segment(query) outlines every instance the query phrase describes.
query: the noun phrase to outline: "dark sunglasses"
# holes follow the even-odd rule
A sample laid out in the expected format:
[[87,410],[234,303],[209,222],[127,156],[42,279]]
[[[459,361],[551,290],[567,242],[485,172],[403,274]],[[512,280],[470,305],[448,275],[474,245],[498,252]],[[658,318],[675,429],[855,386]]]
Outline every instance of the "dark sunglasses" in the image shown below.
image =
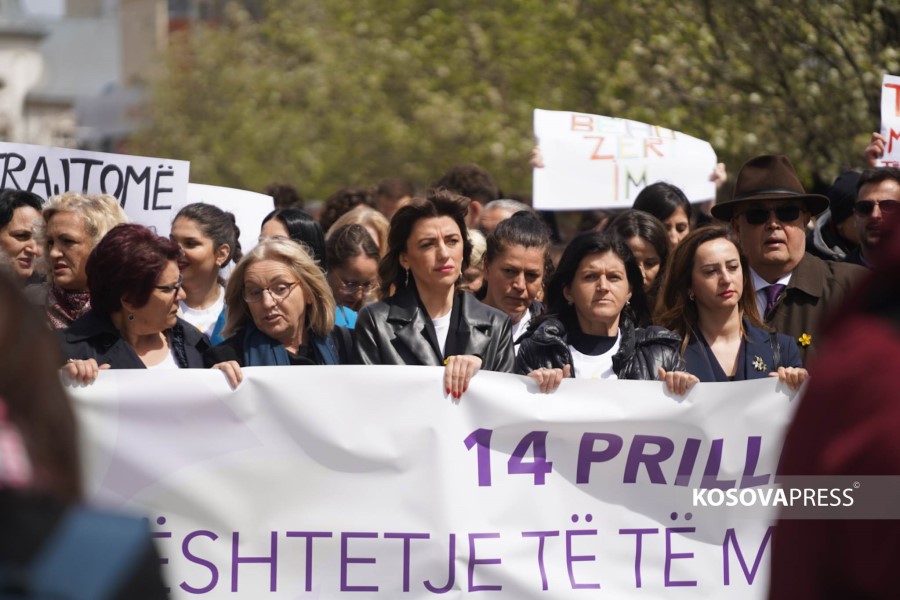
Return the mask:
[[853,208],[855,213],[860,216],[867,217],[872,215],[876,206],[878,206],[883,214],[892,214],[900,210],[900,202],[893,200],[883,200],[879,201],[863,200],[855,203]]
[[800,206],[792,205],[794,206],[783,206],[772,209],[770,208],[756,208],[750,209],[742,213],[748,224],[753,225],[760,225],[767,222],[771,213],[774,213],[777,220],[785,223],[796,221],[800,216],[802,209]]

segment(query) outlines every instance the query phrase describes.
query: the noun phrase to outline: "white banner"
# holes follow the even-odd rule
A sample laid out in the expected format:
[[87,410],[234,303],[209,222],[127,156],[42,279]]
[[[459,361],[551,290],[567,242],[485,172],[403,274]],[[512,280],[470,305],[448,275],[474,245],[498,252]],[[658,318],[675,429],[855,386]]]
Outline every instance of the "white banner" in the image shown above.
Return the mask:
[[715,185],[710,179],[717,162],[714,150],[708,142],[662,127],[619,118],[579,113],[534,109],[534,130],[545,166],[533,170],[533,200],[535,209],[558,210],[583,210],[617,208],[630,208],[637,194],[646,186],[658,181],[666,181],[682,189],[691,202],[701,202],[715,198]]
[[881,100],[881,132],[886,140],[884,153],[881,159],[877,161],[878,166],[885,166],[900,167],[900,77],[886,74],[883,76]]
[[184,204],[189,178],[190,163],[185,161],[86,151],[73,149],[0,142],[0,189],[10,188],[27,190],[45,199],[67,191],[110,194],[118,198],[123,209],[133,222],[155,227],[161,235],[168,235],[172,217],[171,208]]
[[219,371],[105,371],[92,387],[71,389],[81,424],[89,494],[102,505],[141,512],[150,518],[165,563],[162,568],[175,598],[395,598],[462,597],[478,590],[484,598],[763,598],[767,592],[770,522],[696,506],[694,488],[763,485],[771,479],[794,403],[775,380],[696,385],[685,398],[670,397],[659,382],[568,380],[553,395],[541,395],[526,377],[479,372],[459,403],[444,397],[440,367],[249,367],[239,390],[232,392]]

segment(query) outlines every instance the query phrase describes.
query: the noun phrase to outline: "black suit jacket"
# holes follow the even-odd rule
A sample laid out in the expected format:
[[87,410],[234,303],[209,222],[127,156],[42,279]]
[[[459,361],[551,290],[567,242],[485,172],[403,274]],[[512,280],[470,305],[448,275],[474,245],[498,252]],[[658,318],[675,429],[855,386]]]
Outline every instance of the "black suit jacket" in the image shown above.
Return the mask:
[[[92,309],[78,319],[68,328],[61,331],[63,353],[65,358],[82,360],[93,358],[97,361],[98,365],[109,364],[111,369],[142,369],[146,367],[128,343],[124,340],[108,317]],[[202,355],[210,346],[207,336],[179,317],[175,326],[167,331],[179,368],[204,368]]]
[[[776,333],[776,342],[779,348],[780,360],[775,362],[775,352],[769,332],[744,322],[746,336],[744,348],[744,370],[747,380],[766,377],[780,366],[789,367],[803,367],[797,344],[788,336]],[[687,371],[696,376],[702,382],[717,382],[714,368],[702,342],[696,336],[692,336],[685,350],[684,357]]]
[[[387,299],[367,306],[359,314],[355,328],[355,363],[364,364],[443,366],[444,357],[438,354],[429,338],[430,319],[420,304],[416,290],[406,287]],[[514,358],[510,322],[507,314],[483,304],[468,292],[456,291],[453,310],[458,312],[455,328],[452,320],[445,348],[453,355],[477,355],[483,360],[482,369],[512,373]]]

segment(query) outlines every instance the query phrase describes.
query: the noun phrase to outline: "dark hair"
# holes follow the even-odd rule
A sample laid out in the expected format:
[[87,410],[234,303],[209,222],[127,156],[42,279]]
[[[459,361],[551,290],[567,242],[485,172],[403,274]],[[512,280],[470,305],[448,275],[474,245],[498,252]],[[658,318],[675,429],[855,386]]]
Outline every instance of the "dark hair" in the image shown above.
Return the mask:
[[725,239],[732,243],[738,251],[742,270],[743,282],[743,291],[739,306],[742,316],[748,319],[753,326],[768,329],[760,318],[750,269],[736,234],[728,226],[714,225],[700,228],[688,234],[673,251],[655,307],[654,322],[682,336],[682,355],[686,349],[699,318],[696,303],[689,298],[695,258],[699,247],[704,243],[718,239]]
[[516,213],[509,218],[500,222],[491,234],[487,238],[487,246],[485,254],[485,261],[490,263],[511,246],[519,245],[528,248],[543,248],[549,257],[550,230],[542,220],[531,211],[522,210]]
[[415,189],[411,182],[402,178],[395,177],[383,179],[378,185],[375,196],[387,198],[389,200],[397,201],[405,197],[412,197],[415,193]]
[[274,182],[264,188],[263,193],[272,197],[276,209],[291,208],[302,208],[304,204],[304,200],[292,185]]
[[321,226],[324,231],[328,231],[337,219],[357,206],[362,204],[374,209],[375,207],[374,196],[371,189],[363,187],[349,187],[340,189],[332,194],[326,199],[325,204],[320,215],[320,220]]
[[416,223],[422,219],[446,216],[452,218],[459,228],[463,242],[463,262],[461,272],[468,268],[473,246],[469,239],[465,221],[467,205],[466,199],[446,189],[429,189],[424,198],[416,198],[409,204],[400,208],[393,216],[388,239],[388,251],[380,262],[378,271],[381,284],[382,297],[390,296],[392,285],[398,290],[406,286],[405,278],[400,276],[403,270],[400,266],[400,254],[406,251],[408,240]]
[[[656,251],[660,259],[660,272],[645,293],[648,299],[648,305],[654,305],[655,301],[667,263],[669,249],[668,244],[668,239],[665,227],[656,217],[644,212],[631,209],[624,212],[615,217],[608,225],[606,230],[619,236],[626,242],[632,238],[637,237],[649,243]],[[648,324],[642,320],[638,324],[642,326]],[[645,316],[649,321],[649,311]]]
[[310,254],[313,260],[324,270],[326,252],[325,247],[325,235],[322,226],[310,215],[304,210],[297,208],[287,208],[283,209],[277,209],[268,214],[262,221],[262,225],[274,218],[283,224],[287,230],[291,240],[301,243]]
[[692,208],[688,199],[682,190],[676,186],[665,182],[656,182],[645,187],[635,199],[632,208],[652,215],[661,221],[665,221],[679,208],[683,209],[688,220],[690,221]]
[[434,184],[434,188],[444,188],[471,200],[484,204],[500,198],[500,191],[490,174],[480,166],[473,164],[466,164],[452,167]]
[[201,203],[193,203],[185,206],[177,213],[173,222],[179,218],[184,218],[192,220],[197,224],[204,235],[212,240],[214,251],[226,244],[230,247],[229,255],[220,267],[224,267],[231,261],[238,262],[242,256],[242,252],[239,239],[240,231],[236,223],[235,216],[230,212],[225,211],[211,204]]
[[333,231],[326,241],[326,260],[328,269],[339,268],[348,260],[360,255],[364,255],[377,261],[381,260],[377,246],[366,228],[358,224],[348,224]]
[[609,233],[586,232],[573,239],[565,249],[547,288],[546,301],[549,314],[556,315],[563,323],[567,330],[571,328],[580,329],[574,306],[569,304],[564,295],[564,289],[570,286],[574,279],[581,261],[588,255],[612,253],[623,261],[627,280],[631,289],[630,303],[623,311],[624,316],[636,323],[636,316],[648,313],[647,302],[643,287],[643,277],[633,253],[622,238]]
[[[544,250],[544,276],[549,275],[553,269],[552,258],[550,253],[551,235],[549,227],[535,214],[529,210],[523,210],[500,222],[491,234],[487,236],[484,259],[485,263],[491,263],[506,251],[509,247],[518,245],[527,248],[539,248]],[[475,295],[482,300],[487,296],[488,283],[486,278],[480,290]]]
[[123,224],[115,227],[106,234],[89,255],[86,267],[91,306],[95,310],[107,315],[113,314],[122,308],[121,302],[123,298],[139,307],[147,303],[160,276],[169,261],[177,261],[181,254],[180,248],[174,241],[160,236],[146,227],[136,224]]
[[0,229],[4,228],[9,224],[13,217],[15,210],[24,206],[30,206],[39,212],[42,210],[43,200],[37,195],[27,191],[11,189],[3,189],[0,193]]
[[860,175],[856,188],[857,196],[859,191],[864,185],[871,184],[880,183],[887,180],[893,180],[900,183],[900,169],[893,167],[880,167],[867,169]]
[[18,284],[0,272],[0,349],[0,397],[6,405],[8,421],[17,428],[22,437],[34,474],[33,487],[37,490],[50,493],[63,502],[74,503],[80,499],[82,491],[77,424],[72,406],[60,383],[58,368],[64,361],[57,342],[47,326],[45,318],[25,299]]

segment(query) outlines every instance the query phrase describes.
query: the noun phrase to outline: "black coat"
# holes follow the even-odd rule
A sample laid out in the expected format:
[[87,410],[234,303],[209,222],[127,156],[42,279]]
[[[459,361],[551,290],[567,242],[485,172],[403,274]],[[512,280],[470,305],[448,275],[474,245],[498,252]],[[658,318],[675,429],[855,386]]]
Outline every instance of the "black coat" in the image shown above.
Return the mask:
[[[680,356],[681,337],[666,329],[654,326],[636,329],[630,320],[622,318],[619,325],[620,334],[619,351],[612,357],[613,369],[618,379],[637,380],[656,380],[660,366],[666,371],[685,371],[685,365]],[[521,338],[517,356],[515,372],[525,375],[538,368],[562,368],[566,365],[572,365],[570,377],[576,376],[572,358],[567,341],[567,334],[564,324],[557,317],[548,317]]]
[[[440,356],[432,341],[431,321],[419,302],[417,292],[412,288],[404,288],[387,299],[364,307],[359,314],[355,328],[355,360],[359,364],[442,366],[445,356]],[[512,372],[514,359],[510,321],[505,313],[483,304],[468,292],[459,291],[455,293],[450,329],[445,347],[447,355],[474,355],[482,358],[482,369],[500,372]]]
[[[109,317],[92,309],[61,332],[63,354],[65,358],[82,360],[94,358],[99,365],[108,364],[114,369],[141,369],[146,367],[134,350],[121,336]],[[178,318],[176,325],[166,331],[179,368],[204,368],[202,355],[210,346],[209,338],[185,320]]]

